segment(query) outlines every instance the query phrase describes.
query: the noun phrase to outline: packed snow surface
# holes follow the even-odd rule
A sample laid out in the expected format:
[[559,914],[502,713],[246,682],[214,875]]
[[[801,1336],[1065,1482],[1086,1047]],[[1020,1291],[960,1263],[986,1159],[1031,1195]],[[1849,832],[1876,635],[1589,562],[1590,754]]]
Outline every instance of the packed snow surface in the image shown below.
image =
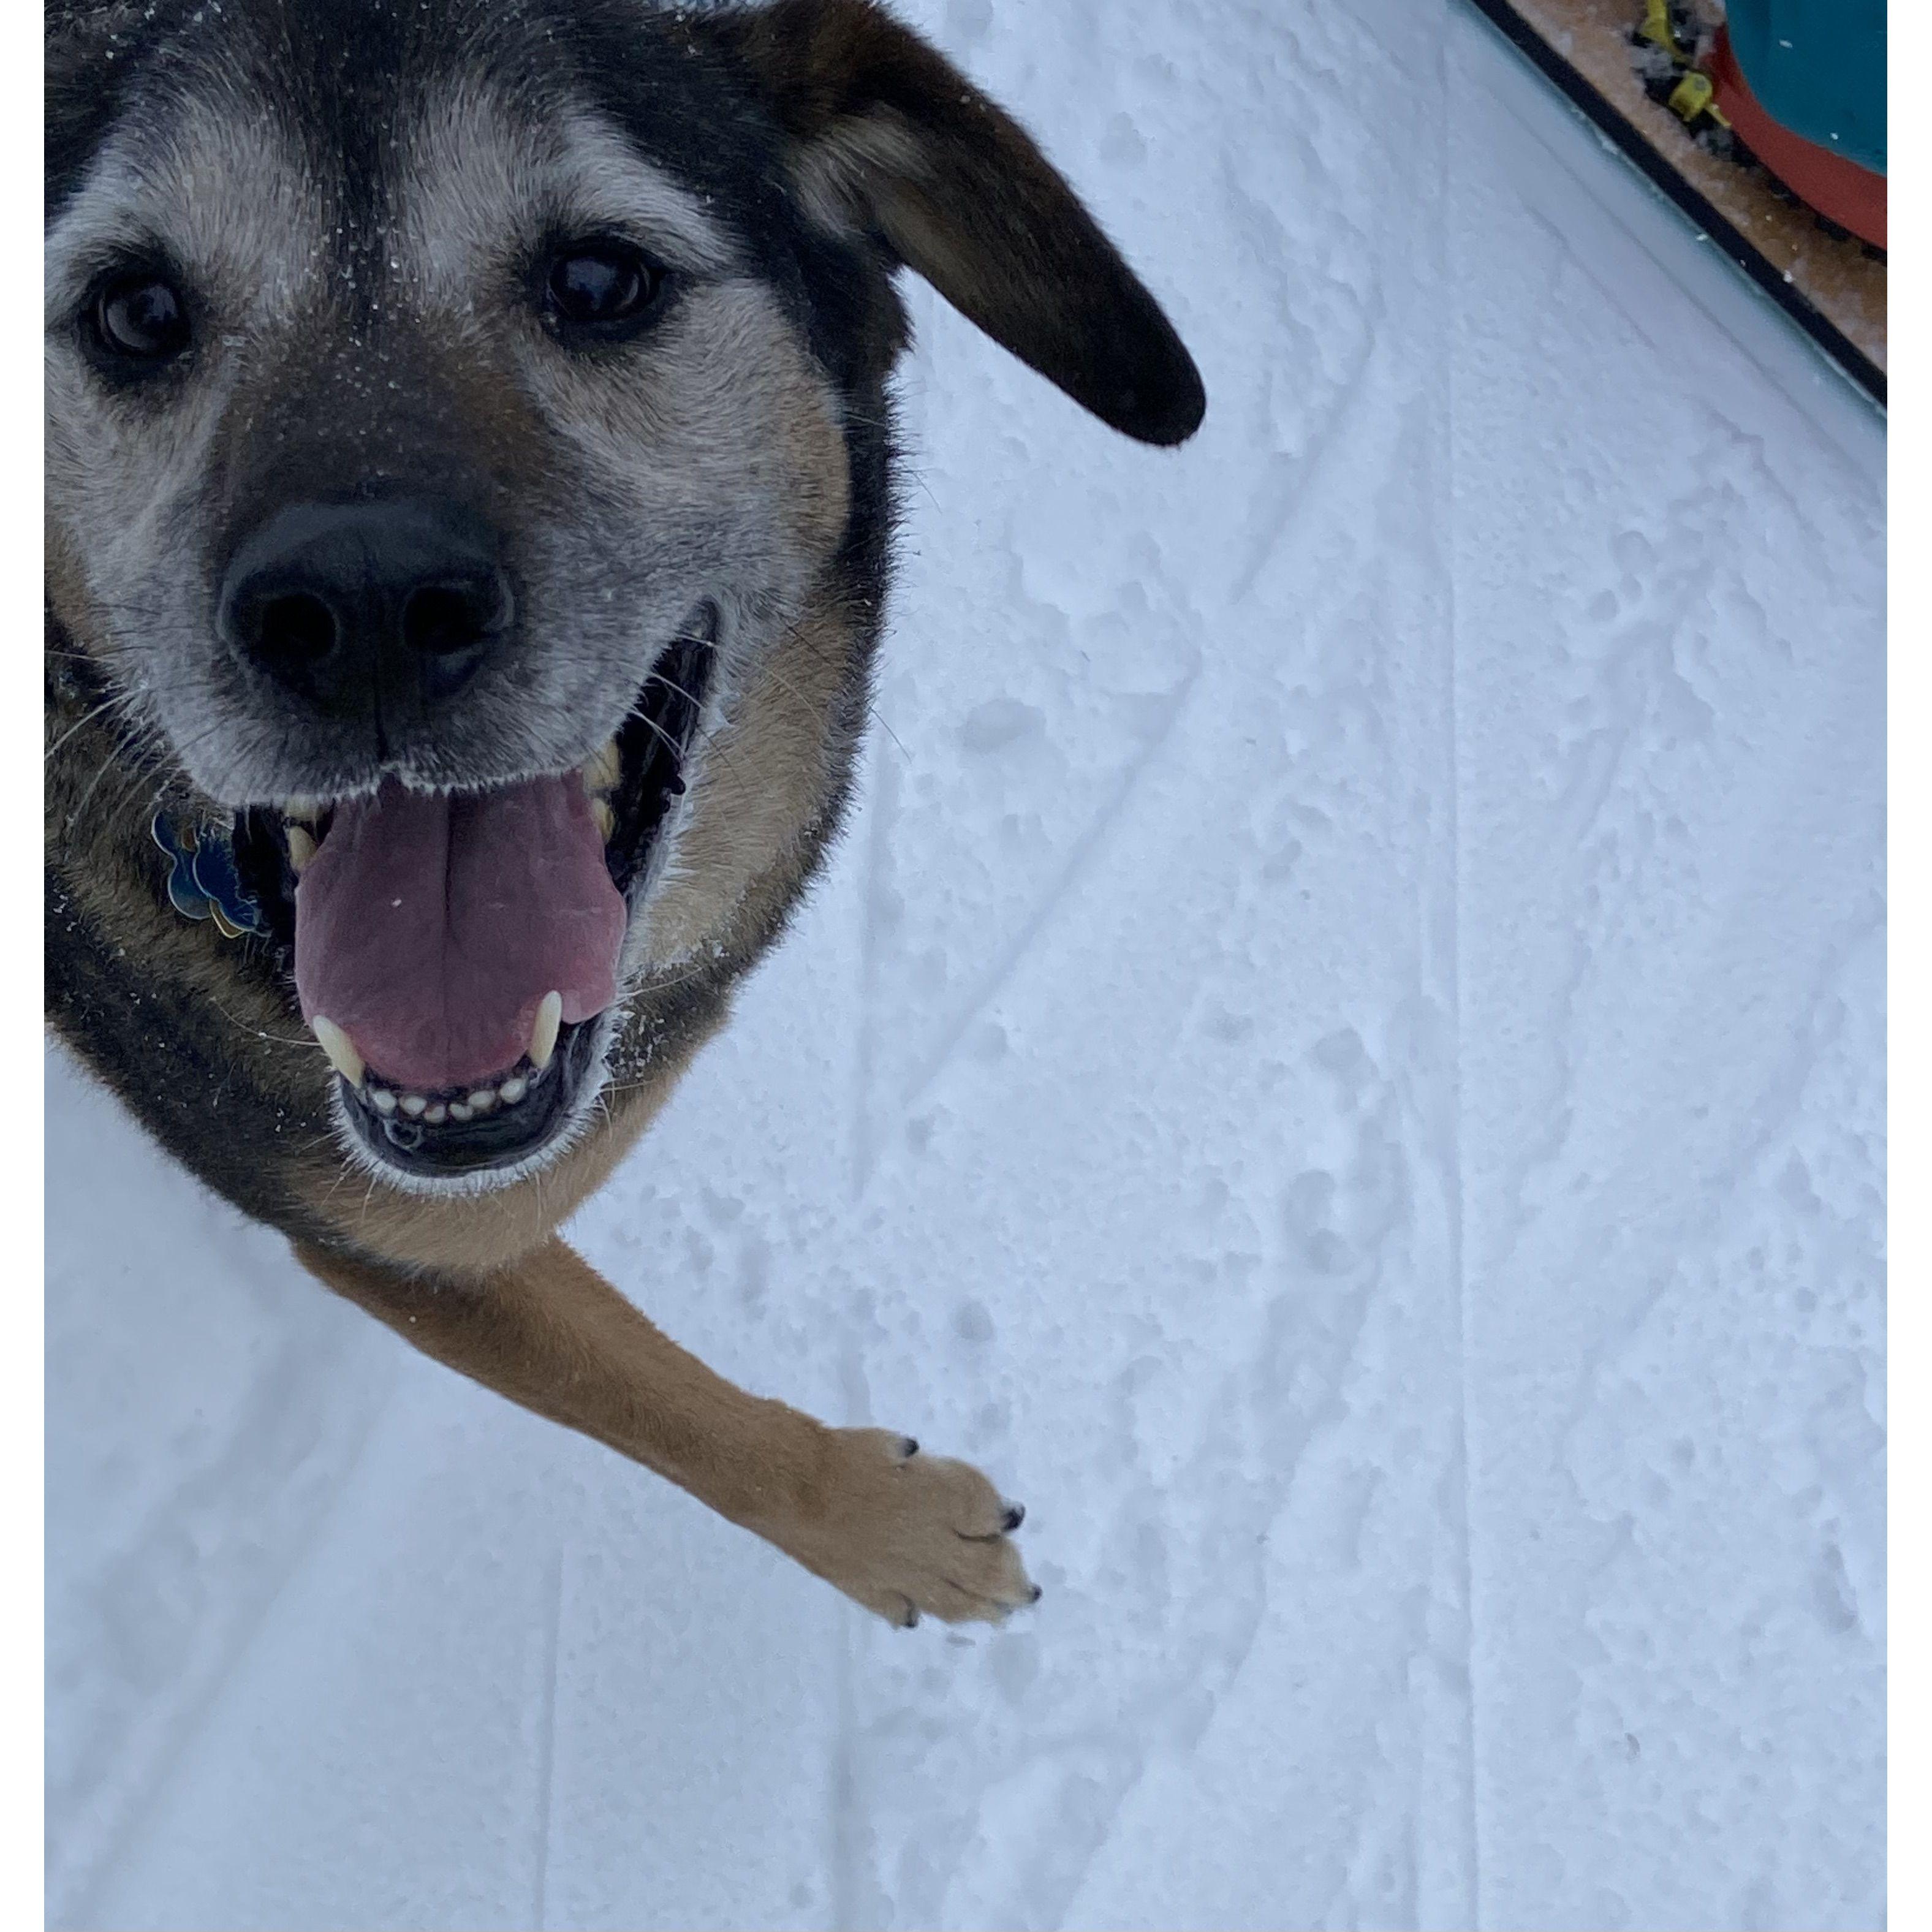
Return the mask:
[[1471,16],[1424,1],[932,0],[910,12],[1036,130],[1171,308],[1207,378],[1207,427],[1173,454],[1120,442],[917,290],[920,348],[905,377],[910,521],[860,809],[820,892],[652,1134],[572,1232],[665,1328],[746,1385],[974,1459],[1030,1509],[1023,1546],[1046,1600],[1000,1631],[891,1630],[655,1478],[422,1360],[304,1277],[278,1239],[205,1198],[62,1063],[50,1074],[49,1684],[51,1918],[66,1928],[1869,1926],[1882,1917],[1882,424]]

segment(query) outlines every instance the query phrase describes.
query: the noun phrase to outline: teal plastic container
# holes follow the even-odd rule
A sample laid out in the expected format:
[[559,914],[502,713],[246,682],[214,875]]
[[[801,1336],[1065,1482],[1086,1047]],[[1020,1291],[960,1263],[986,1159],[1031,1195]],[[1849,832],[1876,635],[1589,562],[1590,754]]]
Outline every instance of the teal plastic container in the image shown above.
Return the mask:
[[1782,125],[1820,146],[1882,175],[1886,169],[1886,22],[1885,0],[1726,0],[1727,29],[1738,64],[1757,101]]

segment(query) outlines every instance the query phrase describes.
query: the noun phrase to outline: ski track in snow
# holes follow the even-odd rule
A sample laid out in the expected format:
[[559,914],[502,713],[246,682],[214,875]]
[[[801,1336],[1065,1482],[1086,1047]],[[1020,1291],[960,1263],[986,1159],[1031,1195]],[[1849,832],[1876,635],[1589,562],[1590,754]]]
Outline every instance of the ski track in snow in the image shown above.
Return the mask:
[[893,1633],[654,1479],[418,1360],[302,1277],[278,1240],[204,1198],[59,1060],[49,1072],[50,1917],[61,1927],[1862,1926],[1883,1918],[1883,428],[1794,335],[1470,20],[1452,8],[932,0],[907,10],[1035,129],[1166,302],[1206,374],[1208,424],[1178,455],[1119,443],[918,290],[919,351],[904,379],[911,513],[861,808],[812,905],[644,1145],[573,1229],[586,1252],[720,1371],[835,1420],[905,1426],[1023,1496],[1040,1610],[999,1631]]

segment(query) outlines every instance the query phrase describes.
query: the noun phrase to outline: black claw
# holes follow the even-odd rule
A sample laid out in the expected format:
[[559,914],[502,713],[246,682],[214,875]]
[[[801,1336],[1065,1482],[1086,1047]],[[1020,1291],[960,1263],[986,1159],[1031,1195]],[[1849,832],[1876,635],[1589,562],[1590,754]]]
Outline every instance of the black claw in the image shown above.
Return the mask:
[[1016,1503],[1008,1505],[1002,1523],[1003,1532],[1010,1533],[1018,1529],[1024,1522],[1025,1516],[1025,1509],[1024,1504]]
[[902,1460],[909,1460],[919,1453],[920,1445],[916,1439],[908,1436],[901,1438],[900,1450]]
[[1030,1595],[1028,1600],[1031,1604],[1036,1604],[1041,1598],[1043,1594],[1042,1587],[1035,1583],[1032,1587]]
[[907,1611],[901,1627],[908,1629],[916,1628],[920,1620],[920,1612],[916,1605],[908,1603]]

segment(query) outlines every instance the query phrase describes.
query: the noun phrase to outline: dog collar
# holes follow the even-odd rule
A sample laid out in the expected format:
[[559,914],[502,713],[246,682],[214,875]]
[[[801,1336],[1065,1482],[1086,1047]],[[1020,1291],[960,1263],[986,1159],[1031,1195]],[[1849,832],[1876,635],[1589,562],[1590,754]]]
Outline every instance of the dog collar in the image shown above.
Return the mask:
[[257,902],[243,887],[236,861],[232,834],[227,829],[178,816],[164,808],[157,812],[150,826],[154,842],[170,861],[166,892],[171,904],[182,916],[198,922],[212,919],[224,937],[266,936],[271,928]]

